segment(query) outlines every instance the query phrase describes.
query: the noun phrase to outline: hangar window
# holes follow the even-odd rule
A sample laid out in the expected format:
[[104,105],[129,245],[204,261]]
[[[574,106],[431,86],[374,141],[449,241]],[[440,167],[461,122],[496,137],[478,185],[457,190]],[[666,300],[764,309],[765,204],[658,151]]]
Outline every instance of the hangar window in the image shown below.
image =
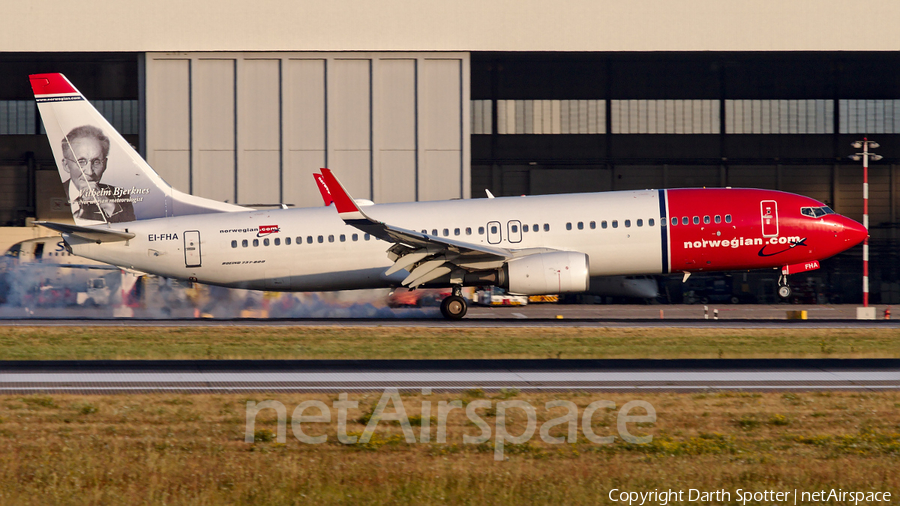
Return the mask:
[[285,239],[285,245],[291,245],[292,241],[293,240],[289,237],[288,237],[286,238]]
[[590,227],[590,229],[596,229],[596,223],[595,221],[591,221],[589,225]]
[[231,247],[233,248],[237,248],[237,242],[238,241],[234,240],[232,241],[231,242]]
[[878,133],[895,134],[900,133],[900,100],[839,100],[840,133],[862,133],[867,134]]
[[[512,134],[606,134],[606,111],[605,100],[528,100],[497,100],[497,133],[503,135]],[[490,133],[490,119],[492,115],[490,104],[480,106],[473,103],[472,134]]]
[[720,102],[716,100],[642,100],[610,100],[610,114],[612,133],[618,134],[720,134]]
[[242,239],[242,247],[248,247],[248,242],[245,238],[243,241]]
[[252,243],[254,247],[258,247],[259,245],[259,240],[257,239],[253,239]]
[[618,228],[618,221],[616,220],[612,220],[612,228]]
[[321,244],[322,243],[324,243],[324,236],[320,235],[317,238],[317,242]]
[[267,238],[266,237],[263,241],[263,245],[265,246],[269,246],[270,242],[271,241]]
[[697,225],[698,223],[699,225],[700,220],[699,216],[694,216],[693,219],[693,224]]
[[358,241],[358,234],[355,233],[351,235],[351,240],[355,242],[356,241]]
[[636,222],[637,227],[642,227],[643,225],[643,220],[641,219],[637,219]]
[[729,214],[728,213],[725,217],[725,222],[727,223],[731,223],[732,221],[732,216]]
[[[727,134],[832,134],[834,129],[834,100],[817,99],[815,100],[725,100],[725,128]],[[842,125],[845,118],[843,108],[841,114]]]
[[608,225],[607,221],[606,220],[602,220],[604,221],[601,221],[601,228],[603,229],[607,229]]
[[631,220],[627,219],[625,220],[624,221],[624,226],[627,228],[631,226]]
[[707,215],[703,217],[703,220],[704,224],[709,224],[710,222],[710,216]]
[[341,234],[339,237],[340,242],[346,242],[346,238],[345,234]]

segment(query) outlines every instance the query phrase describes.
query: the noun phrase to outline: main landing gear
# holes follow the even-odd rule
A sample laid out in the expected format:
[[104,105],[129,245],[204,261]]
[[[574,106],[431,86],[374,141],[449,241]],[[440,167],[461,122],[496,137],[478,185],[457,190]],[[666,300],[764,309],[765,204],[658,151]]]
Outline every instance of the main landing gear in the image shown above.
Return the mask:
[[780,275],[778,282],[778,295],[783,299],[788,299],[791,295],[792,291],[788,283],[788,279],[786,275]]
[[458,320],[463,318],[467,312],[467,302],[461,295],[461,286],[455,284],[452,288],[451,295],[445,298],[442,302],[440,307],[442,315],[447,319],[454,320]]

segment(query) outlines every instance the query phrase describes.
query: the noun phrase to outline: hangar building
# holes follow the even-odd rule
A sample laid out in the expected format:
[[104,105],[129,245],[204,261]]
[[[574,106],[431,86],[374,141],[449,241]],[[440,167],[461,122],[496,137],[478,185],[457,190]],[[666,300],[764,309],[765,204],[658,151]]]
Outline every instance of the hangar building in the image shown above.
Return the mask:
[[[562,4],[545,0],[429,2],[406,0],[312,2],[171,0],[134,5],[50,0],[36,4],[21,2],[6,6],[8,26],[0,35],[0,237],[3,246],[34,234],[33,219],[70,219],[28,82],[29,73],[63,72],[140,151],[165,180],[182,191],[245,205],[321,205],[310,174],[323,165],[335,170],[355,196],[382,202],[482,197],[486,188],[497,196],[652,188],[742,186],[778,189],[808,195],[859,221],[862,216],[862,170],[849,143],[867,136],[881,144],[869,173],[873,302],[900,302],[900,272],[897,255],[900,194],[900,37],[895,27],[900,18],[900,3],[883,0],[848,4],[834,0],[727,2],[708,0],[623,2],[576,0]],[[828,261],[810,279],[821,299],[851,302],[861,299],[861,252],[859,248]],[[775,272],[740,280],[763,299],[774,290]]]

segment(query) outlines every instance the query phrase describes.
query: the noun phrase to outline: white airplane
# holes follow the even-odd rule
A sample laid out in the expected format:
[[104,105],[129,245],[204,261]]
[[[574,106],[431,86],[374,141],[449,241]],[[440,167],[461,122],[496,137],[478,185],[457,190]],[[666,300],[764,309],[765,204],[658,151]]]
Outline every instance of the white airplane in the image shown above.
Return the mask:
[[302,209],[255,210],[184,194],[166,184],[62,74],[31,75],[31,84],[72,210],[75,224],[40,223],[59,232],[72,253],[132,270],[216,285],[257,290],[312,291],[433,286],[453,289],[440,308],[446,318],[457,319],[466,315],[467,303],[460,293],[462,286],[497,285],[516,295],[558,294],[587,291],[591,276],[633,275],[766,268],[782,268],[781,293],[788,292],[788,274],[819,268],[819,261],[861,243],[868,234],[861,224],[837,214],[815,199],[776,191],[745,189],[693,189],[633,191],[385,204],[355,201],[328,169],[321,169],[321,180],[334,200],[334,206]]

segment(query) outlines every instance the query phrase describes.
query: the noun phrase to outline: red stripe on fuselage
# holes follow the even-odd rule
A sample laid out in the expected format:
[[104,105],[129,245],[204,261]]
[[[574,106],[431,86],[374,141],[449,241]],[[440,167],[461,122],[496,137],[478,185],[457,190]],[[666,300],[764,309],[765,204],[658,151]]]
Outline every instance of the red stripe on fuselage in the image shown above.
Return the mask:
[[[847,248],[843,241],[838,241],[838,234],[843,228],[841,220],[848,220],[840,215],[829,215],[816,219],[801,215],[800,207],[820,207],[825,205],[808,197],[771,190],[741,189],[677,189],[668,191],[671,271],[703,271],[752,269],[774,267],[827,258]],[[761,205],[763,201],[775,201],[777,208],[777,231],[775,235],[770,222],[764,232]],[[683,224],[686,216],[689,224]],[[716,215],[721,220],[716,224]]]

